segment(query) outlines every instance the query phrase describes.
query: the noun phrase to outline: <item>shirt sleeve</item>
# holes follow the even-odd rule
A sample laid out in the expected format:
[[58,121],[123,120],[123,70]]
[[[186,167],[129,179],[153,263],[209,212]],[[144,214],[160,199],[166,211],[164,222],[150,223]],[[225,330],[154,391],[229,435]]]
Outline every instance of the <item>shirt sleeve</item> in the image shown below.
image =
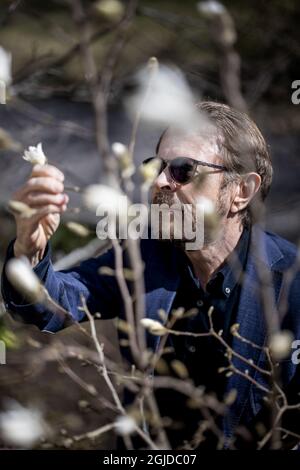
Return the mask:
[[[99,271],[101,267],[108,267],[114,270],[114,254],[112,249],[97,258],[90,258],[76,267],[61,271],[55,271],[51,261],[51,246],[48,242],[43,258],[33,270],[44,285],[52,299],[69,312],[75,321],[83,321],[86,315],[80,309],[82,295],[85,299],[89,310],[92,314],[99,313],[103,319],[113,318],[118,315],[122,306],[122,302],[119,289],[114,276],[101,274]],[[7,263],[14,255],[13,247],[14,239],[8,247],[2,275],[2,294],[6,308],[15,318],[21,319],[27,323],[34,324],[44,331],[54,332],[58,331],[66,326],[64,319],[40,303],[28,303],[11,285],[6,276],[5,269]]]

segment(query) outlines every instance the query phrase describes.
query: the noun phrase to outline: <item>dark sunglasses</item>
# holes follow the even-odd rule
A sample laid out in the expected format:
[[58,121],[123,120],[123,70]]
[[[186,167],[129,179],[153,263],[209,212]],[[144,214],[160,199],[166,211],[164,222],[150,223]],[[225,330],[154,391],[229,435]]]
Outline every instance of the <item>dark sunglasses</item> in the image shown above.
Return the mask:
[[151,157],[143,161],[143,164],[147,164],[156,159],[161,161],[161,165],[159,169],[159,175],[168,165],[170,175],[175,183],[183,185],[189,183],[194,177],[199,166],[203,166],[216,169],[223,171],[229,171],[226,167],[221,165],[195,160],[191,158],[187,157],[177,157],[171,160],[165,160],[159,157]]

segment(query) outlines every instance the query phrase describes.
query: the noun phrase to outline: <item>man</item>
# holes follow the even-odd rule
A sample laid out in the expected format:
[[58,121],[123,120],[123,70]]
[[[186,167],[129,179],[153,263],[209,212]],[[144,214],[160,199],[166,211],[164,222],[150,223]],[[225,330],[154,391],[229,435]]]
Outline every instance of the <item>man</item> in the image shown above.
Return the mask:
[[[170,129],[163,134],[157,146],[157,155],[161,162],[160,171],[154,183],[152,203],[197,204],[198,198],[207,198],[214,203],[218,222],[217,236],[204,226],[204,243],[198,250],[184,250],[184,242],[179,248],[177,241],[143,240],[141,244],[142,257],[145,264],[146,317],[161,321],[158,312],[161,308],[170,316],[172,310],[182,306],[185,310],[196,309],[197,313],[176,322],[176,330],[204,333],[209,329],[208,309],[213,306],[213,327],[235,352],[231,358],[235,373],[220,374],[220,368],[228,367],[228,361],[224,357],[225,349],[216,338],[170,335],[167,344],[172,347],[168,363],[172,365],[174,359],[183,362],[195,384],[221,401],[234,388],[237,394],[224,418],[216,417],[216,421],[227,439],[231,438],[239,426],[249,427],[254,436],[256,429],[253,421],[258,414],[267,414],[261,407],[269,385],[268,376],[258,371],[269,367],[261,348],[267,343],[266,334],[278,322],[281,328],[291,330],[295,338],[300,338],[300,273],[294,277],[287,290],[284,286],[285,273],[293,266],[296,258],[296,248],[286,240],[262,230],[252,217],[259,218],[262,210],[261,205],[269,190],[272,178],[272,167],[265,140],[251,119],[223,104],[205,102],[198,105],[199,110],[210,122],[209,130],[194,129],[189,132]],[[7,259],[25,255],[53,298],[79,321],[84,320],[84,313],[79,308],[83,294],[91,313],[101,312],[101,318],[124,317],[124,304],[114,276],[99,275],[99,266],[114,266],[114,254],[112,250],[98,258],[85,261],[80,266],[67,271],[55,272],[52,267],[49,240],[58,227],[60,214],[66,210],[68,199],[63,186],[63,173],[51,166],[35,166],[28,182],[14,195],[14,199],[19,200],[38,210],[32,218],[23,219],[16,215],[17,236],[8,249]],[[179,423],[177,430],[171,427],[168,434],[173,447],[180,446],[193,436],[203,416],[187,406],[181,393],[161,389],[157,394],[162,416],[170,415],[174,421]],[[9,284],[4,269],[2,292],[8,310],[45,331],[57,332],[66,325],[61,318],[40,304],[26,304]],[[282,363],[282,384],[288,388],[292,383],[292,401],[299,390],[299,373],[290,358]],[[154,351],[159,345],[160,337],[148,333],[146,345]],[[204,431],[203,445],[216,446],[214,433]],[[286,307],[279,322],[276,310],[282,296],[286,296]],[[248,341],[230,333],[232,326],[239,324],[239,334]],[[127,349],[123,348],[123,355],[132,362]],[[241,356],[251,361],[245,364]]]

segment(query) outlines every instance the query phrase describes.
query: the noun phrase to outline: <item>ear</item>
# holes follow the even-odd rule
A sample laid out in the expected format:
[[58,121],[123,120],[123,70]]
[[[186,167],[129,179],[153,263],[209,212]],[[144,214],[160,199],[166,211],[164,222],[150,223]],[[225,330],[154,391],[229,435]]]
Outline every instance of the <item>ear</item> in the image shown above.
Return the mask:
[[261,185],[261,178],[258,174],[253,172],[254,173],[249,173],[242,177],[235,189],[235,193],[234,197],[232,201],[230,210],[232,214],[236,213],[244,209],[248,206],[250,202],[258,191]]

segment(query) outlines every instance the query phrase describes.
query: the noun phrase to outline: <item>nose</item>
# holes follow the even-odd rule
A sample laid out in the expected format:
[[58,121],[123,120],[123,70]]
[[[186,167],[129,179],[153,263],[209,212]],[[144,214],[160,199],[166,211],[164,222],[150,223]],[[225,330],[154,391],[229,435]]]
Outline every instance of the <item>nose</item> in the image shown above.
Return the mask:
[[157,190],[163,190],[161,189],[168,190],[174,192],[178,189],[176,184],[171,177],[169,172],[167,168],[165,168],[157,177],[154,182],[154,185]]

